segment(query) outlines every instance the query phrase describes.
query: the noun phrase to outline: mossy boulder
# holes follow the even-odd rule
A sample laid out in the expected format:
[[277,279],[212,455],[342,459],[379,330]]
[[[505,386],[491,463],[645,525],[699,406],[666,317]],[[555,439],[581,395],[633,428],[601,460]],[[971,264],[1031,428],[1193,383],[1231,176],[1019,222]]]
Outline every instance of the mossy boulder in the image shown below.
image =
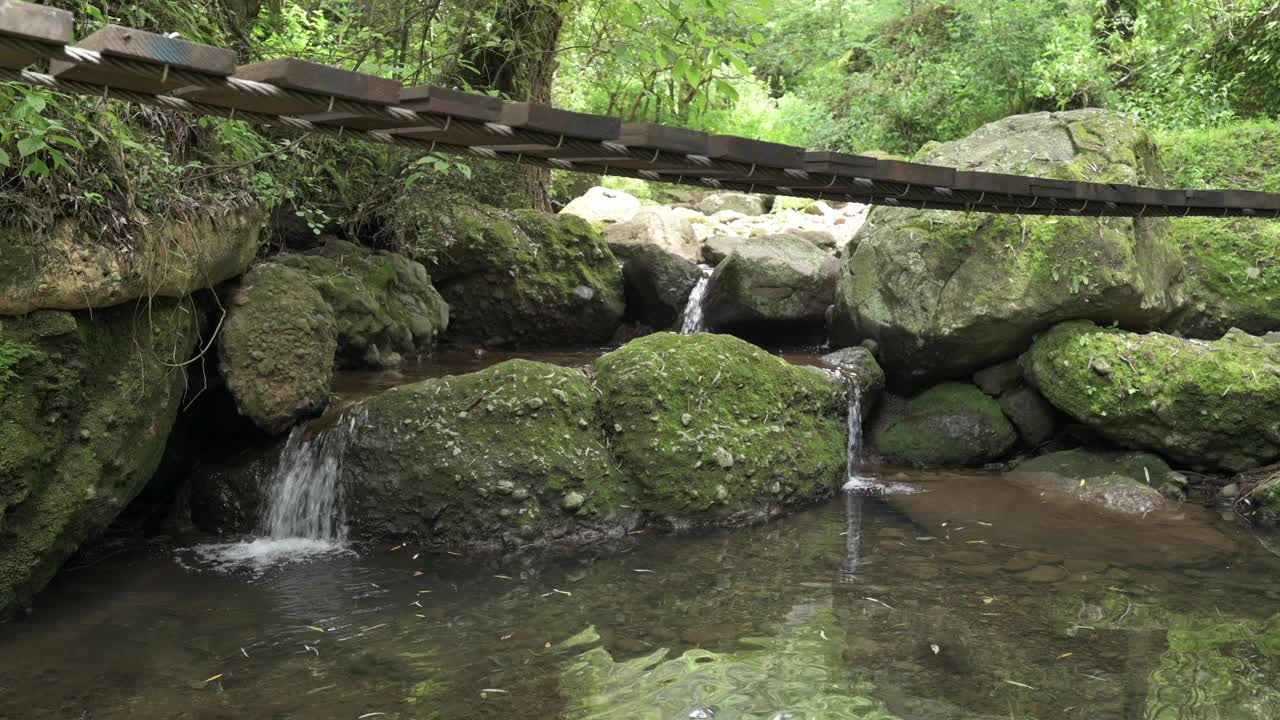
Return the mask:
[[926,467],[975,467],[1001,459],[1011,451],[1017,440],[1017,434],[997,402],[973,385],[958,383],[945,383],[933,387],[903,403],[890,403],[885,410],[886,416],[877,421],[874,427],[873,441],[880,455],[888,462]]
[[220,368],[240,412],[268,433],[280,433],[292,426],[298,419],[319,413],[327,405],[337,343],[337,329],[333,310],[302,270],[272,262],[257,266],[245,276],[232,297],[224,326],[219,336]]
[[885,375],[871,351],[863,347],[850,347],[823,355],[820,359],[821,364],[838,372],[847,382],[852,382],[857,386],[862,412],[867,415],[874,407],[884,389]]
[[388,390],[364,403],[344,459],[343,472],[350,504],[348,517],[354,531],[368,538],[417,537],[436,542],[453,542],[492,546],[512,546],[576,536],[595,536],[629,530],[636,520],[623,506],[630,498],[612,464],[595,420],[595,394],[586,376],[579,370],[514,359],[472,374],[429,380]]
[[[1192,217],[1170,219],[1170,236],[1182,252],[1186,268],[1186,306],[1165,324],[1166,329],[1191,337],[1215,339],[1233,327],[1255,334],[1280,329],[1280,224],[1273,219]],[[1236,189],[1280,192],[1280,123],[1264,120],[1219,128],[1166,134],[1157,138],[1170,187]]]
[[153,220],[136,228],[128,242],[122,245],[102,242],[71,221],[60,222],[45,236],[35,236],[23,228],[11,227],[0,230],[0,315],[22,315],[37,309],[79,310],[103,308],[146,297],[183,297],[199,289],[210,288],[243,273],[258,253],[264,216],[259,210],[247,210],[186,220]]
[[158,300],[145,309],[130,306],[87,312],[38,311],[25,316],[0,318],[0,615],[29,602],[80,544],[105,529],[149,481],[159,462],[185,390],[185,372],[178,365],[188,360],[196,344],[200,312],[188,304]]
[[548,346],[602,343],[608,341],[622,321],[625,307],[622,275],[619,263],[596,231],[585,220],[570,214],[553,215],[530,210],[505,211],[487,207],[460,206],[454,209],[447,230],[415,237],[410,255],[425,265],[449,308],[450,337],[496,345]]
[[781,234],[748,238],[732,251],[716,268],[709,281],[704,302],[705,323],[709,329],[750,339],[773,340],[779,337],[820,340],[825,337],[826,311],[833,301],[839,265],[837,260],[804,238],[791,234]]
[[1115,329],[1105,329],[1083,320],[1059,325],[1040,336],[1022,360],[1025,375],[1053,405],[1112,441],[1126,447],[1153,450],[1192,469],[1242,470],[1280,460],[1280,347],[1235,330],[1214,342],[1186,340],[1158,333],[1137,334]]
[[777,514],[786,507],[829,495],[839,484],[844,468],[844,393],[842,385],[826,372],[792,365],[734,337],[705,334],[687,336],[661,333],[644,337],[598,359],[594,365],[600,397],[598,414],[614,458],[641,496],[640,503],[658,522],[673,526],[725,524],[755,520]]
[[[856,239],[857,250],[844,258],[831,335],[836,345],[853,345],[868,337],[879,341],[882,362],[894,381],[915,386],[939,379],[960,378],[1024,351],[1035,333],[1066,319],[1087,318],[1142,330],[1153,327],[1180,306],[1181,261],[1163,220],[961,213],[876,207]],[[1098,109],[1014,116],[985,126],[967,138],[936,146],[920,159],[936,165],[1074,180],[1163,185],[1152,142],[1132,119]]]
[[280,255],[275,258],[276,263],[301,270],[333,310],[337,328],[337,360],[341,367],[380,367],[397,365],[401,355],[414,355],[427,349],[448,326],[449,308],[435,288],[424,266],[401,255],[384,252],[374,253],[351,243],[335,239],[330,239],[314,253]]

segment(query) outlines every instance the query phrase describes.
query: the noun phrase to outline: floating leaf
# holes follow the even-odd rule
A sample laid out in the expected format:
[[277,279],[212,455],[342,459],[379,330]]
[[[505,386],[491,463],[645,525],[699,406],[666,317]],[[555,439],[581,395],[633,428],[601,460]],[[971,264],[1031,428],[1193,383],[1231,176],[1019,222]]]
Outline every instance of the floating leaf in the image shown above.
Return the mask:
[[938,655],[941,649],[939,645],[930,643],[930,648],[934,655]]

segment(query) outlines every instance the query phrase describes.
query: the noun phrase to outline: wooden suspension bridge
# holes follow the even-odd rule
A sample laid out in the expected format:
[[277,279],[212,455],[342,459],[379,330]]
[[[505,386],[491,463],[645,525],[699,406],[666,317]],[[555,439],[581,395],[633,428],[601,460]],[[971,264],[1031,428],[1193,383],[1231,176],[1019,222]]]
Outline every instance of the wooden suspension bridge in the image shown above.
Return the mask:
[[[73,16],[66,11],[12,0],[0,0],[0,78],[69,93],[135,102],[169,110],[236,119],[294,131],[566,170],[712,188],[925,209],[1090,216],[1195,216],[1280,218],[1280,194],[1240,190],[1163,189],[1123,184],[1075,181],[974,171],[795,147],[650,123],[625,123],[614,117],[572,112],[536,104],[509,103],[493,97],[430,86],[404,88],[397,81],[289,58],[237,66],[234,51],[110,24],[73,44]],[[47,67],[47,74],[30,70],[31,66]]]

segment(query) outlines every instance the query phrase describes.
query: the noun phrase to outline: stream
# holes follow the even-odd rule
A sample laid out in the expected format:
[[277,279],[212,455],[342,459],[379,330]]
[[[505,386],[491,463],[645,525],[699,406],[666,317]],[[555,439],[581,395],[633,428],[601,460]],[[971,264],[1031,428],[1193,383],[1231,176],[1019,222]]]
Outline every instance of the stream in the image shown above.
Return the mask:
[[[284,556],[274,562],[240,566],[209,550],[209,538],[164,538],[62,573],[45,589],[37,612],[0,627],[0,718],[160,718],[387,719],[621,717],[688,718],[975,720],[1050,718],[1173,720],[1280,717],[1280,561],[1252,532],[1192,505],[1171,516],[1122,517],[1079,503],[1063,503],[993,472],[942,473],[862,465],[853,492],[763,526],[675,536],[644,532],[568,554],[468,555],[416,547],[351,545]],[[619,669],[658,650],[709,652],[715,658],[750,658],[651,696],[641,674],[589,714],[562,693],[563,670],[583,649],[556,646],[591,625]],[[336,383],[344,406],[397,383],[499,363],[507,355],[447,355],[395,373],[345,373]],[[788,702],[849,687],[868,700],[865,709],[843,714],[788,713]],[[761,638],[790,637],[817,617],[827,618],[818,640],[761,644]],[[536,359],[568,365],[588,363],[597,353],[537,355]],[[298,526],[299,518],[272,516],[262,533]],[[339,538],[338,528],[303,528]],[[895,492],[859,492],[872,485]]]

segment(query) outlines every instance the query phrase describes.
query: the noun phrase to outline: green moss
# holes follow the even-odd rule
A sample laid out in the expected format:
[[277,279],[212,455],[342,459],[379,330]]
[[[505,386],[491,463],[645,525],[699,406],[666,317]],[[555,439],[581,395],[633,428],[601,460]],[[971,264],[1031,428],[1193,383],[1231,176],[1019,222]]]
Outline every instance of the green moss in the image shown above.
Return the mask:
[[39,352],[32,346],[24,343],[9,343],[0,341],[0,388],[18,377],[18,368],[23,361],[37,357]]
[[348,466],[358,475],[352,494],[361,528],[372,535],[398,535],[404,526],[403,512],[414,517],[413,527],[430,527],[434,540],[522,544],[567,526],[608,526],[628,499],[617,478],[593,418],[595,395],[585,376],[578,370],[516,359],[468,375],[429,380],[386,392],[367,402],[365,424],[348,453]]
[[999,459],[1011,450],[1017,439],[1016,432],[996,401],[973,385],[958,383],[945,383],[931,388],[907,402],[903,411],[877,429],[875,440],[880,454],[890,462],[932,467],[970,467]]
[[453,211],[450,232],[423,239],[413,257],[426,265],[451,310],[450,325],[455,335],[475,341],[500,340],[507,344],[540,345],[584,344],[608,341],[621,320],[623,309],[622,270],[597,231],[583,220],[571,215],[553,215],[530,210],[504,211],[488,207],[461,206]]
[[[1280,328],[1280,226],[1271,220],[1240,218],[1195,218],[1171,219],[1170,230],[1184,256],[1187,268],[1186,289],[1189,301],[1187,309],[1173,321],[1171,328],[1195,337],[1216,338],[1233,326],[1255,333]],[[1258,121],[1212,129],[1163,134],[1159,139],[1161,154],[1173,186],[1189,188],[1239,189],[1280,192],[1280,122]]]
[[1037,339],[1022,362],[1028,377],[1053,405],[1123,445],[1154,450],[1194,467],[1216,467],[1239,470],[1269,462],[1280,455],[1280,349],[1239,332],[1212,343],[1188,341],[1157,333],[1142,335],[1098,327],[1087,321],[1060,324]]
[[[104,529],[151,478],[178,410],[185,382],[185,373],[169,366],[186,360],[195,343],[198,315],[193,308],[155,301],[149,309],[117,308],[76,315],[72,332],[51,316],[39,314],[5,320],[0,330],[0,354],[19,361],[8,366],[18,381],[0,382],[0,532],[0,614],[28,601],[85,539]],[[60,331],[49,335],[50,322]]]
[[829,375],[794,366],[734,337],[705,334],[687,336],[661,333],[644,337],[598,359],[595,365],[600,392],[599,419],[606,431],[614,457],[642,494],[643,507],[672,524],[710,524],[757,518],[776,512],[785,506],[829,495],[838,485],[844,466],[843,390]]
[[278,256],[275,262],[304,271],[311,284],[332,308],[336,319],[338,338],[337,360],[344,366],[381,366],[392,353],[413,354],[427,349],[448,324],[448,306],[434,288],[424,267],[399,255],[384,253],[375,254],[347,242],[331,239],[318,254]]

